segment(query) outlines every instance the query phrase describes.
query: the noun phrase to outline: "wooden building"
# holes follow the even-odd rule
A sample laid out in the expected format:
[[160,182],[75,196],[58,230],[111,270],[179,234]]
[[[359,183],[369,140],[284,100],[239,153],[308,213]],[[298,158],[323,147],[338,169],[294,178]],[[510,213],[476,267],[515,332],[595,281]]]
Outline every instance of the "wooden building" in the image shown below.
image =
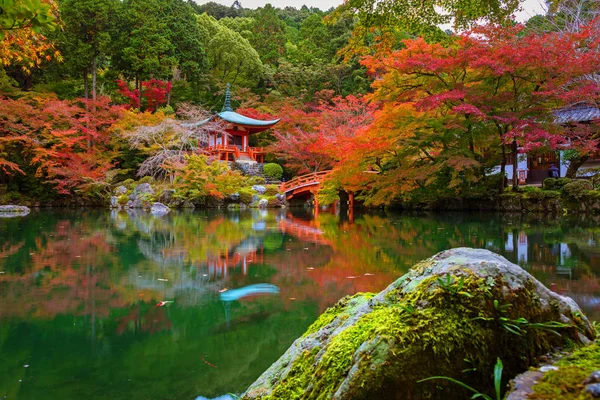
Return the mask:
[[281,119],[271,120],[259,120],[248,117],[235,112],[231,106],[230,85],[227,84],[225,96],[225,101],[222,110],[216,116],[226,123],[225,132],[217,132],[210,134],[209,141],[208,152],[220,160],[242,162],[252,162],[264,163],[265,157],[265,150],[261,147],[249,147],[249,136],[267,130],[274,126]]

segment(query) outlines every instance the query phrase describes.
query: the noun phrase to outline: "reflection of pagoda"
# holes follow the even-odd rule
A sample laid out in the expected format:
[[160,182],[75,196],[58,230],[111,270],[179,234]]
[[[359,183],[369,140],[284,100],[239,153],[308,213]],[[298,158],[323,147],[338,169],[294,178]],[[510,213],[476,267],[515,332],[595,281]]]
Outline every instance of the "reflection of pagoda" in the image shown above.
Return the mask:
[[249,147],[249,136],[266,130],[275,125],[280,120],[258,120],[239,114],[233,110],[231,106],[230,85],[227,84],[224,104],[221,112],[216,115],[227,124],[223,132],[214,132],[210,134],[208,151],[211,155],[215,156],[220,160],[253,163],[258,162],[263,164],[265,157],[265,152],[263,148],[253,147]]

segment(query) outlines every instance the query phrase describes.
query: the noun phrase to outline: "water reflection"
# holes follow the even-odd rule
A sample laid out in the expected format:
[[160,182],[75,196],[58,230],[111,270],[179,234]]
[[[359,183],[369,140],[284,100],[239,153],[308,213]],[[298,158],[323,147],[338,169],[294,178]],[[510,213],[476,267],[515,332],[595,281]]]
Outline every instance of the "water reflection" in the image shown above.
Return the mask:
[[215,398],[229,392],[240,392],[281,355],[321,312],[345,295],[361,291],[380,291],[418,261],[447,248],[462,246],[487,248],[522,266],[553,290],[573,297],[593,319],[600,320],[600,255],[598,221],[591,218],[532,218],[483,214],[413,215],[365,214],[350,220],[322,211],[316,219],[302,211],[184,212],[158,217],[145,213],[86,211],[57,211],[35,212],[24,218],[0,219],[0,398],[28,399],[33,398],[66,399],[85,397],[119,399]]

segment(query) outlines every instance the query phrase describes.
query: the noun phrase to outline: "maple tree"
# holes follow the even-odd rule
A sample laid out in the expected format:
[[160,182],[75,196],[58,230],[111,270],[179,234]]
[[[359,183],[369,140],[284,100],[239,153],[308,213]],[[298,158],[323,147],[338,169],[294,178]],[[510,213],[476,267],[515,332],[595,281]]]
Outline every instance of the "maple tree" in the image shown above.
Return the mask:
[[28,75],[33,68],[39,67],[43,62],[53,60],[62,61],[62,56],[51,41],[45,36],[43,32],[54,31],[57,25],[58,5],[54,0],[33,1],[29,0],[0,2],[0,64],[4,67],[17,65]]
[[114,153],[111,149],[110,138],[107,130],[120,116],[122,108],[111,104],[110,98],[102,97],[95,101],[81,99],[69,101],[63,101],[55,99],[35,99],[30,101],[20,100],[0,99],[0,117],[4,122],[0,128],[0,167],[6,175],[25,174],[25,168],[35,166],[37,177],[52,183],[59,193],[70,194],[75,190],[81,191],[86,194],[93,194],[99,189],[105,187],[110,178],[109,171],[114,168]]
[[157,108],[166,104],[167,99],[172,87],[172,83],[155,79],[149,79],[151,80],[141,82],[142,90],[140,95],[140,88],[130,89],[128,83],[122,80],[117,80],[118,90],[119,94],[129,99],[129,103],[128,108],[140,109],[144,108],[152,112],[156,112]]
[[298,109],[293,105],[286,105],[281,110],[282,121],[277,125],[274,134],[276,141],[270,148],[273,153],[286,160],[288,167],[300,173],[316,172],[330,169],[342,156],[346,149],[346,143],[358,132],[371,122],[375,105],[367,104],[363,97],[349,96],[343,98],[339,96],[331,97],[331,93],[323,93],[324,97],[316,105],[310,106],[305,110]]
[[[376,78],[370,100],[382,106],[370,127],[351,141],[352,152],[347,150],[333,177],[343,186],[367,188],[364,193],[369,204],[384,204],[415,191],[423,198],[424,189],[446,196],[468,193],[473,187],[480,187],[496,165],[501,164],[500,176],[504,176],[508,155],[512,153],[515,165],[518,153],[539,149],[573,148],[595,149],[598,143],[596,139],[579,131],[577,137],[555,123],[553,110],[577,101],[593,101],[600,91],[598,86],[580,78],[595,71],[599,58],[597,33],[592,29],[571,35],[554,33],[522,35],[523,26],[504,27],[488,25],[476,28],[459,36],[450,45],[430,44],[421,38],[404,41],[405,48],[388,54],[364,57],[363,63]],[[504,182],[500,182],[499,189],[504,188]]]

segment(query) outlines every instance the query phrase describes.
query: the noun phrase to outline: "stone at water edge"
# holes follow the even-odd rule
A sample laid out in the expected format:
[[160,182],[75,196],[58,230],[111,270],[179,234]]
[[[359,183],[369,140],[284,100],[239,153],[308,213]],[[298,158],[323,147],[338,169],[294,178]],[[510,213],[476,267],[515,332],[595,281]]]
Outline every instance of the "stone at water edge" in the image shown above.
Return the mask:
[[153,203],[150,209],[150,211],[153,215],[157,216],[161,216],[166,214],[170,212],[170,208],[163,204],[162,203],[156,202],[157,203]]
[[30,213],[30,209],[26,206],[12,205],[0,205],[0,218],[7,218],[25,216]]
[[114,194],[121,195],[126,194],[128,190],[127,189],[125,186],[121,185],[117,187],[114,192],[116,193]]
[[260,199],[258,203],[258,208],[264,209],[267,208],[269,203],[267,199]]
[[[378,294],[360,294],[343,299],[323,314],[243,395],[242,399],[385,399],[464,398],[467,394],[460,386],[441,380],[416,382],[432,376],[448,376],[488,393],[493,393],[493,369],[498,357],[504,364],[503,382],[525,370],[544,354],[569,342],[577,344],[589,343],[594,334],[593,328],[574,301],[552,292],[520,267],[487,250],[460,248],[440,253],[415,265],[409,272]],[[524,328],[519,336],[502,327],[501,317],[516,320],[521,317],[536,323],[561,322],[569,327],[553,329],[560,331],[560,336],[546,329]]]
[[150,195],[154,194],[154,190],[150,184],[148,183],[141,183],[135,187],[135,188],[132,194],[136,196],[144,194],[150,194]]

